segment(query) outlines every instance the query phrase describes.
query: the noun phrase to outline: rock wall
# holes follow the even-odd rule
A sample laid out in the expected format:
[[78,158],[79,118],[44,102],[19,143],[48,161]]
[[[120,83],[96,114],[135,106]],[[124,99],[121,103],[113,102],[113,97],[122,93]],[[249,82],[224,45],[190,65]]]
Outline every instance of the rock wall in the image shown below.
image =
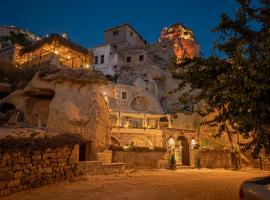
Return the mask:
[[24,114],[24,127],[32,126],[37,127],[41,126],[60,133],[69,133],[82,135],[85,140],[91,142],[90,160],[96,160],[96,152],[101,152],[109,148],[110,140],[110,129],[109,112],[107,104],[100,88],[102,85],[106,85],[106,77],[99,72],[87,70],[56,69],[52,67],[47,68],[41,68],[40,70],[33,78],[23,90],[18,90],[6,97],[3,101],[5,103],[9,103],[13,105]]
[[125,163],[116,163],[104,164],[100,161],[82,161],[84,162],[80,162],[76,165],[75,176],[88,175],[104,175],[119,174],[124,173],[125,167]]
[[169,164],[169,160],[168,156],[166,152],[127,152],[117,151],[113,151],[113,162],[122,162],[126,164],[126,168],[129,169],[151,169],[164,168],[168,168]]
[[112,162],[112,152],[111,150],[107,150],[102,152],[97,153],[97,160],[102,162],[104,164],[111,164]]
[[78,160],[78,145],[74,145],[73,147],[61,147],[52,149],[48,148],[42,151],[33,151],[29,148],[24,151],[18,151],[15,149],[0,153],[0,197],[16,192],[33,188],[36,188],[45,185],[55,183],[72,178],[76,164]]
[[226,151],[200,151],[199,153],[200,163],[201,167],[206,168],[226,168],[230,169],[233,168],[235,169],[240,167],[239,162],[239,158],[237,153],[233,153]]

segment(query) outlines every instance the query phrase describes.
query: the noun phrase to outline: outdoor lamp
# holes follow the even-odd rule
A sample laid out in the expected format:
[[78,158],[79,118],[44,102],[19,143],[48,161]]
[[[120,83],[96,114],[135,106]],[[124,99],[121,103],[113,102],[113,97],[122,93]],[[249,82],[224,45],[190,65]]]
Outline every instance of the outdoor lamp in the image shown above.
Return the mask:
[[194,139],[191,140],[191,145],[193,149],[196,149],[197,147],[197,141]]

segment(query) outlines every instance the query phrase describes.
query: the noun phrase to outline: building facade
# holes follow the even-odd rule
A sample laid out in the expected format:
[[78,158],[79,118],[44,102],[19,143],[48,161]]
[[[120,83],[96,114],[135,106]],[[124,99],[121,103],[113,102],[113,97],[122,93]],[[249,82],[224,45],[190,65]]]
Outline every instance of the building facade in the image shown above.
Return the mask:
[[105,39],[104,44],[91,48],[94,58],[94,70],[102,71],[106,75],[114,77],[109,84],[100,89],[109,107],[111,127],[111,144],[123,146],[127,147],[132,146],[139,146],[152,148],[157,147],[167,148],[176,153],[177,164],[182,165],[193,165],[194,152],[193,144],[198,142],[198,130],[194,123],[186,123],[198,118],[177,114],[172,111],[179,103],[177,96],[178,94],[171,95],[170,92],[177,87],[178,81],[173,79],[170,72],[166,68],[170,56],[172,51],[168,46],[164,46],[164,42],[156,43],[151,45],[146,42],[135,29],[126,24],[105,30]]

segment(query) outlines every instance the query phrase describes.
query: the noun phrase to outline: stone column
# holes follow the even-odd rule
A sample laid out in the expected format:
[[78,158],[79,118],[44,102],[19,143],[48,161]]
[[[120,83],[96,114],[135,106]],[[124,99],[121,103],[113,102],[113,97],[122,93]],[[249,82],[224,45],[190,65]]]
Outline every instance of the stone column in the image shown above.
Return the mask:
[[160,118],[158,118],[157,121],[157,129],[160,129]]
[[146,114],[143,115],[143,120],[142,127],[147,128],[147,123]]
[[121,115],[119,111],[116,116],[117,116],[117,127],[118,129],[120,125],[121,127]]
[[172,118],[171,114],[167,114],[166,116],[168,121],[168,128],[172,128]]

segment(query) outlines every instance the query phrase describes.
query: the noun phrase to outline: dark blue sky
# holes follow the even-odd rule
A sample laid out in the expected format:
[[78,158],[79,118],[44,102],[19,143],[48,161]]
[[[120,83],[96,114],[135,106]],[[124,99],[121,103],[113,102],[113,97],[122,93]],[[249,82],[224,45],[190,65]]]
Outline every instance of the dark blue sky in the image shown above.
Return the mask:
[[151,43],[158,40],[160,32],[164,26],[169,26],[174,23],[179,22],[192,29],[204,55],[210,55],[215,36],[211,31],[219,22],[219,17],[222,12],[232,14],[236,10],[238,6],[235,0],[138,0],[134,1],[120,0],[53,0],[40,1],[34,0],[6,0],[1,2],[0,25],[13,25],[28,29],[34,33],[41,35],[52,33],[60,33],[67,32],[72,40],[86,47],[90,47],[99,44],[103,42],[103,30],[124,23],[130,23],[147,41]]

